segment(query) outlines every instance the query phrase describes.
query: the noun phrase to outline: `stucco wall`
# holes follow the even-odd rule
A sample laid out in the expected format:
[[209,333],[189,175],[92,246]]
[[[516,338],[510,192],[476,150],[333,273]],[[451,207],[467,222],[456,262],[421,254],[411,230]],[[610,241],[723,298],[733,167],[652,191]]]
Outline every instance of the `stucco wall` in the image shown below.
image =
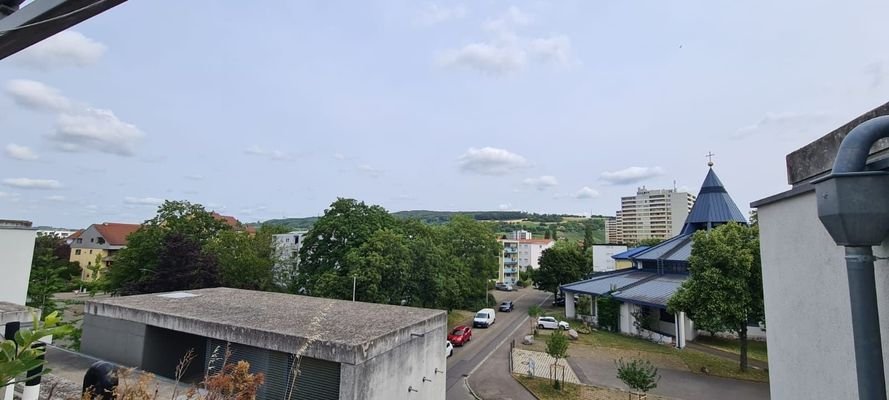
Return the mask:
[[611,256],[627,251],[627,246],[619,245],[592,245],[592,260],[593,270],[596,272],[601,272],[612,271],[616,269],[616,262]]
[[26,301],[28,282],[31,267],[36,234],[36,230],[26,229],[10,229],[0,228],[0,254],[4,255],[3,262],[0,262],[0,301],[23,305]]
[[86,313],[83,318],[81,346],[81,352],[100,359],[131,367],[142,367],[143,353],[146,331],[146,325],[129,321],[93,315]]
[[[814,191],[758,207],[760,233],[765,307],[769,348],[770,385],[771,397],[777,399],[857,399],[857,384],[851,326],[849,296],[843,249],[835,245],[817,218],[816,201]],[[885,260],[876,263],[877,290],[884,360],[884,364],[889,365],[886,353],[889,348],[889,267]],[[883,246],[874,249],[878,256],[889,255],[889,246],[884,242]]]
[[[411,336],[409,331],[400,331],[392,335],[387,339],[401,342],[398,346],[359,365],[341,364],[341,379],[340,398],[350,400],[388,400],[392,399],[407,400],[421,399],[432,400],[444,400],[446,391],[445,384],[447,361],[445,352],[446,332],[446,315],[426,323],[424,337]],[[418,392],[408,392],[409,386]],[[423,377],[433,381],[424,383]],[[436,367],[441,373],[435,373]]]

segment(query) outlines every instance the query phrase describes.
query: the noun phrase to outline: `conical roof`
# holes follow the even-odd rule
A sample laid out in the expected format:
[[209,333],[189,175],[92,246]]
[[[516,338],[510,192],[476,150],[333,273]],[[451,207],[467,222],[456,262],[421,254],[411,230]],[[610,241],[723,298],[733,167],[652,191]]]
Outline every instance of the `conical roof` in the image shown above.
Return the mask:
[[711,167],[702,185],[694,205],[685,222],[682,234],[688,234],[699,230],[717,226],[731,221],[746,224],[747,220],[741,212],[728,193],[719,178]]

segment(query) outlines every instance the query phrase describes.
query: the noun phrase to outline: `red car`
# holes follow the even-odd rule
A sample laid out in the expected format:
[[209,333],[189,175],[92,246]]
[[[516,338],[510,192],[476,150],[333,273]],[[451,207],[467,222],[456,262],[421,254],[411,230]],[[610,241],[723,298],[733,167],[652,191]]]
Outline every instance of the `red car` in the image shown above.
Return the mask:
[[472,328],[465,326],[457,326],[449,333],[447,339],[455,346],[461,346],[470,341],[472,334]]

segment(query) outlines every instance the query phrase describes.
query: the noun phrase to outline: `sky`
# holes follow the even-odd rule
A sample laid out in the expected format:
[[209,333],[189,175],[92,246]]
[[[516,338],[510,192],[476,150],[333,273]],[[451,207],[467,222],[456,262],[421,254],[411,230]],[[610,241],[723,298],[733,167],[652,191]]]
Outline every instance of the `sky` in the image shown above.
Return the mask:
[[622,196],[633,195],[639,186],[697,191],[707,172],[707,153],[714,153],[715,170],[743,213],[750,202],[788,189],[784,156],[887,100],[889,83],[889,27],[885,23],[889,3],[874,1],[599,1],[301,1],[226,2],[198,0],[171,3],[131,0],[0,62],[0,219],[28,219],[38,225],[78,228],[101,222],[139,222],[151,217],[163,199],[192,201],[244,221],[320,215],[338,197],[354,198],[392,210],[520,210],[532,212],[614,215]]

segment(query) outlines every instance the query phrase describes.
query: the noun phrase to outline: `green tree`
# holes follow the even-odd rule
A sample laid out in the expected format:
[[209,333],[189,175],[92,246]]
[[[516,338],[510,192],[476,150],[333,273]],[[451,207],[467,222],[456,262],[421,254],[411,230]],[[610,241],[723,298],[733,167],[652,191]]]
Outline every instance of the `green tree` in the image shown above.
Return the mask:
[[453,274],[459,282],[461,296],[467,305],[487,304],[487,299],[488,280],[496,278],[499,265],[498,258],[503,247],[496,239],[490,226],[471,219],[465,216],[459,215],[452,218],[450,222],[444,226],[441,232],[443,245],[454,258]]
[[554,387],[559,390],[561,386],[559,379],[558,370],[560,360],[568,357],[567,350],[568,352],[569,342],[567,336],[563,334],[560,330],[555,330],[547,340],[546,347],[546,353],[553,357],[554,361],[551,368],[553,372],[552,375]]
[[554,224],[551,229],[551,239],[554,240],[558,240],[558,225]]
[[550,239],[552,238],[552,234],[550,230],[551,229],[546,229],[544,236],[544,239]]
[[286,233],[286,228],[273,225],[262,225],[253,236],[240,231],[228,230],[220,231],[215,238],[206,245],[206,252],[216,256],[219,265],[220,283],[224,286],[252,290],[271,291],[282,290],[285,283],[279,277],[275,267],[289,268],[292,261],[286,259],[282,260],[276,252],[274,234]]
[[637,242],[634,247],[643,246],[649,246],[649,247],[658,245],[664,241],[663,239],[653,238],[646,238],[648,239],[643,239]]
[[35,241],[34,249],[27,293],[28,300],[27,305],[41,309],[43,315],[48,315],[57,308],[52,298],[54,294],[68,289],[72,284],[76,276],[80,275],[80,267],[75,263],[69,262],[67,256],[61,258],[65,253],[58,250],[66,245],[62,240],[51,236],[38,236]]
[[658,369],[651,364],[648,360],[632,360],[626,363],[622,358],[614,362],[617,367],[617,377],[633,391],[645,393],[657,387],[660,377],[658,373]]
[[126,286],[135,287],[142,281],[153,280],[153,276],[160,264],[159,258],[171,235],[175,234],[203,249],[206,244],[214,240],[220,232],[232,229],[226,223],[216,218],[201,205],[183,201],[168,201],[159,206],[156,216],[144,222],[138,230],[129,235],[127,247],[117,253],[114,265],[108,272],[108,288],[116,293]]
[[157,260],[157,266],[145,279],[129,284],[122,289],[122,293],[127,295],[207,288],[219,286],[219,279],[218,265],[215,255],[207,254],[196,239],[179,232],[171,232],[166,237]]
[[539,261],[540,268],[534,271],[533,276],[533,280],[538,284],[541,289],[558,294],[559,285],[575,282],[583,278],[583,276],[589,272],[589,262],[580,247],[573,243],[563,242],[558,242],[557,244],[543,251]]
[[585,250],[589,249],[595,243],[594,236],[594,232],[593,225],[591,220],[584,221],[584,228],[583,249]]
[[300,262],[295,284],[292,290],[314,296],[344,299],[351,299],[353,266],[346,262],[346,255],[350,250],[360,248],[377,230],[396,227],[396,220],[381,206],[371,206],[353,199],[338,198],[315,223],[306,236],[300,250]]
[[668,302],[668,307],[672,312],[684,310],[700,329],[712,332],[731,331],[737,333],[740,341],[740,370],[746,372],[748,362],[747,349],[748,345],[747,328],[749,322],[758,322],[764,320],[762,277],[759,246],[758,228],[733,223],[729,223],[708,231],[697,231],[693,237],[693,245],[689,261],[690,275]]
[[755,209],[749,211],[749,225],[752,226],[758,226],[758,211]]

